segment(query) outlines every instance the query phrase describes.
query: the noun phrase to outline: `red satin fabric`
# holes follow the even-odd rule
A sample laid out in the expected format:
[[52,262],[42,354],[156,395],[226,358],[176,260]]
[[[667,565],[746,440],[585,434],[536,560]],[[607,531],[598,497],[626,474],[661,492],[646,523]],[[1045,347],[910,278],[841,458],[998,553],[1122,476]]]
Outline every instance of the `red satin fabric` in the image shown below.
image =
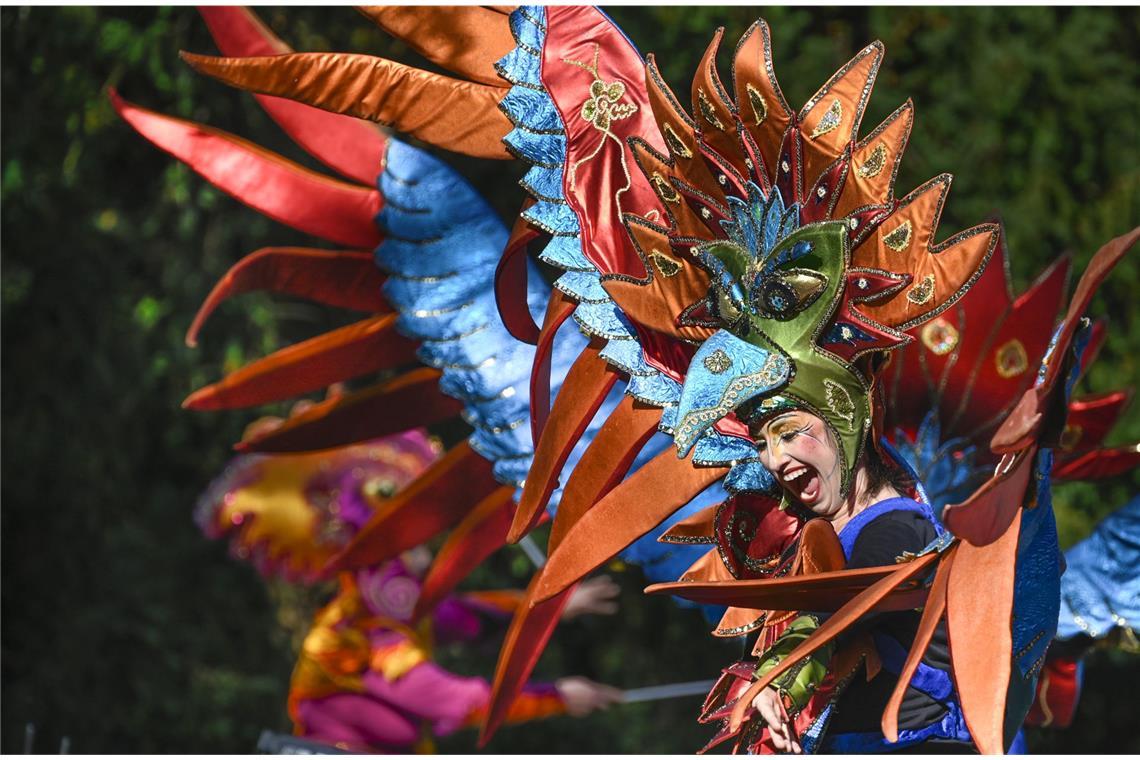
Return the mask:
[[386,279],[376,266],[371,253],[351,251],[329,251],[306,248],[263,248],[248,255],[231,268],[215,286],[197,313],[186,337],[187,346],[196,346],[199,331],[209,317],[220,304],[233,296],[257,290],[285,293],[332,306],[371,313],[392,311],[379,290]]
[[375,190],[325,177],[240,138],[212,128],[159,114],[126,102],[112,89],[109,96],[118,114],[144,137],[194,170],[215,186],[263,214],[306,233],[352,248],[369,249],[379,244],[382,236],[372,221],[382,206],[381,194]]
[[523,204],[495,273],[495,286],[496,304],[504,325],[512,336],[525,343],[536,344],[539,337],[539,330],[527,305],[527,280],[528,244],[539,236],[539,231],[530,226],[520,214],[535,203],[533,199],[527,199]]
[[335,383],[415,361],[416,344],[395,331],[396,314],[388,314],[367,319],[285,348],[241,368],[219,382],[196,391],[184,401],[183,406],[200,411],[247,407],[290,398],[326,388]]
[[237,444],[234,448],[244,452],[283,453],[322,450],[380,437],[458,417],[463,407],[462,402],[443,394],[438,387],[440,371],[430,368],[418,368],[387,382],[323,401],[288,419],[267,433]]
[[[386,138],[376,126],[354,118],[328,112],[287,99],[257,94],[256,98],[269,115],[293,140],[310,154],[340,174],[369,186],[375,186],[386,147]],[[245,7],[200,6],[199,10],[221,52],[229,57],[254,57],[292,53],[291,48],[274,35],[255,13]]]
[[513,510],[513,488],[504,486],[494,491],[475,507],[452,531],[436,556],[425,578],[412,618],[416,621],[427,614],[443,599],[476,567],[493,552],[504,545]]

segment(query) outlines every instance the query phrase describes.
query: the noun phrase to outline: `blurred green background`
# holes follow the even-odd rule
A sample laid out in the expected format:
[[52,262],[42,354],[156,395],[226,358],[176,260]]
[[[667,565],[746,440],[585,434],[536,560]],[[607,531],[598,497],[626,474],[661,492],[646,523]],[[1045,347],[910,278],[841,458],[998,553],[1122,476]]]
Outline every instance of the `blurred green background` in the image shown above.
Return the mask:
[[[251,295],[222,309],[192,352],[181,341],[192,316],[214,281],[240,256],[266,244],[320,244],[247,210],[145,143],[115,117],[103,91],[111,85],[139,104],[232,131],[310,165],[247,96],[193,74],[177,57],[177,50],[215,51],[202,23],[190,8],[2,8],[2,60],[0,179],[2,190],[2,558],[2,752],[20,752],[26,724],[36,724],[38,751],[53,752],[66,735],[74,752],[251,752],[262,728],[289,731],[283,704],[296,645],[324,591],[269,584],[200,535],[189,517],[196,495],[221,468],[251,413],[183,413],[178,404],[191,390],[289,341],[313,335],[339,316],[310,306]],[[1022,290],[1053,257],[1071,250],[1079,271],[1099,245],[1140,222],[1140,16],[1134,8],[619,8],[610,12],[643,52],[655,52],[666,79],[682,92],[715,26],[727,27],[725,49],[761,14],[771,23],[777,72],[789,102],[800,104],[862,45],[878,37],[888,51],[864,124],[870,129],[910,95],[916,104],[916,125],[897,185],[902,193],[943,170],[956,174],[941,237],[999,212],[1006,223],[1015,289]],[[624,590],[620,616],[564,625],[540,665],[539,676],[576,672],[625,687],[710,677],[740,651],[735,644],[713,642],[700,615],[642,595],[637,569],[616,568]],[[621,707],[580,722],[563,719],[501,731],[489,749],[501,752],[690,752],[713,733],[694,722],[699,698]],[[1135,702],[1116,685],[1140,680],[1138,657],[1103,651],[1090,658],[1077,726],[1067,731],[1032,731],[1030,749],[1057,752],[1140,751]],[[1108,342],[1081,390],[1092,393],[1138,383],[1140,262],[1135,255],[1121,264],[1094,303],[1093,313],[1112,317]],[[420,64],[416,56],[349,9],[260,9],[267,23],[297,49],[369,52]],[[1063,545],[1069,546],[1140,487],[1136,473],[1104,484],[1059,488],[1056,500]],[[507,216],[520,205],[519,167],[448,158]],[[530,570],[521,555],[508,548],[472,581],[522,586]],[[465,673],[490,673],[496,648],[443,652],[446,664]],[[1109,443],[1140,440],[1140,411],[1132,408]],[[444,750],[472,751],[475,735],[463,732],[441,743]]]

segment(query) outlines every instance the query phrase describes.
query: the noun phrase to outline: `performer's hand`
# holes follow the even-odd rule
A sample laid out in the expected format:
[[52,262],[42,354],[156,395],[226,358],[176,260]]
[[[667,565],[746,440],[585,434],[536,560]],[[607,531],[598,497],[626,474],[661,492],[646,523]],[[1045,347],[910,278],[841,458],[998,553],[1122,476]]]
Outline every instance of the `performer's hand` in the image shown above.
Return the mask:
[[592,681],[579,675],[560,679],[554,684],[566,708],[567,714],[573,717],[582,717],[598,709],[603,709],[622,700],[622,692],[614,687]]
[[607,615],[614,614],[618,608],[617,598],[620,592],[620,587],[608,576],[601,576],[582,582],[569,599],[563,612],[562,618],[566,621],[583,614],[602,614]]
[[802,754],[803,750],[796,738],[792,723],[785,709],[778,692],[775,688],[770,687],[765,689],[753,700],[752,705],[760,714],[769,728],[770,735],[773,745],[777,751]]

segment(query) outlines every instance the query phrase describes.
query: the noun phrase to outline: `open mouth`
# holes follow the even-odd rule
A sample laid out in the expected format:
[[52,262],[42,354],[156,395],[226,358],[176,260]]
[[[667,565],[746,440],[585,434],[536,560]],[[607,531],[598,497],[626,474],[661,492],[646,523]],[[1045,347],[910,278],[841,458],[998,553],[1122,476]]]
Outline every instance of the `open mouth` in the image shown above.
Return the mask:
[[818,474],[812,467],[804,465],[795,465],[786,469],[782,476],[782,484],[785,489],[805,506],[810,506],[820,495],[820,479]]

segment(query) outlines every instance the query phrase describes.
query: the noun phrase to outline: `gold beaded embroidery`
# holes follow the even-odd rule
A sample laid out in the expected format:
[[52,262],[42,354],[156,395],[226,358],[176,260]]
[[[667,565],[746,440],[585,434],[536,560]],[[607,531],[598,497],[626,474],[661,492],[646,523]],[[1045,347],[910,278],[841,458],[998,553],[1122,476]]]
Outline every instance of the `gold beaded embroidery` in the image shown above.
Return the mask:
[[762,95],[751,83],[746,85],[747,96],[753,113],[755,126],[760,126],[765,120],[768,114],[768,108],[765,100]]
[[1014,338],[1004,344],[995,351],[994,358],[997,372],[1003,379],[1009,379],[1020,375],[1028,369],[1028,358],[1027,353],[1023,345],[1018,339]]
[[671,153],[681,158],[688,159],[692,157],[692,153],[680,137],[669,123],[665,123],[663,129],[663,134],[668,147]]
[[705,367],[714,374],[722,374],[732,366],[732,361],[728,354],[721,349],[718,349],[705,358],[703,362]]
[[886,148],[881,144],[875,148],[867,159],[857,170],[858,177],[866,178],[871,178],[877,176],[885,166],[886,160]]
[[826,112],[810,135],[813,140],[825,134],[832,132],[840,126],[843,114],[842,104],[838,99],[834,99],[831,105]]
[[920,337],[925,346],[933,353],[938,356],[942,356],[950,352],[958,345],[960,338],[958,330],[951,324],[943,319],[939,318],[925,325],[920,332]]
[[912,225],[910,220],[908,219],[895,229],[883,237],[883,243],[895,251],[902,251],[910,245],[912,233]]
[[851,424],[854,418],[856,407],[849,394],[839,383],[829,379],[823,380],[827,405],[835,415]]
[[724,131],[724,126],[716,113],[715,109],[702,88],[698,88],[697,93],[698,107],[703,118],[712,126],[721,131]]
[[650,258],[664,277],[672,277],[681,271],[683,265],[681,262],[663,253],[657,249],[652,249],[649,254]]
[[916,305],[923,305],[929,302],[933,298],[935,286],[935,278],[934,274],[927,274],[922,280],[908,291],[907,296],[908,301]]
[[654,172],[651,179],[659,195],[666,201],[670,203],[675,204],[679,202],[680,198],[679,194],[669,181],[658,172]]

